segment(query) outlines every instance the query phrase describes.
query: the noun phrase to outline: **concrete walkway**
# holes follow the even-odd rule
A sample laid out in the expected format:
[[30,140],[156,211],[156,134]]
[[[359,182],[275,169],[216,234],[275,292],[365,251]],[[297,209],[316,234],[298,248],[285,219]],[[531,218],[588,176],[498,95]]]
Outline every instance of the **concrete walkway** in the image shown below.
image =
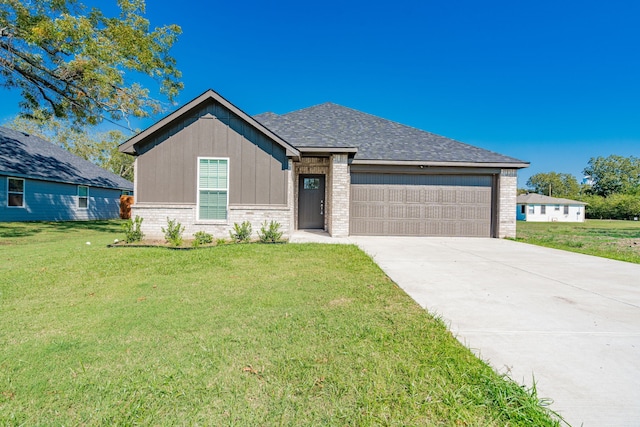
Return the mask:
[[372,257],[391,279],[404,289],[416,302],[447,322],[458,339],[500,372],[507,372],[515,380],[530,387],[535,379],[539,397],[552,399],[551,409],[559,413],[573,426],[640,426],[640,265],[620,262],[498,239],[371,237],[352,237],[338,241],[355,243]]

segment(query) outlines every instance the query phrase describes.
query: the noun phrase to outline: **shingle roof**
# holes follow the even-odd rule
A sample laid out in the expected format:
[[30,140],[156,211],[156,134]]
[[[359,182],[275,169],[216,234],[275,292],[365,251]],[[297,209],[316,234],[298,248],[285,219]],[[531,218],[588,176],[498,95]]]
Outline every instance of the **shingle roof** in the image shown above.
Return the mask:
[[464,163],[512,163],[518,167],[527,166],[526,162],[451,139],[332,103],[326,103],[281,115],[266,113],[253,117],[258,121],[299,149],[312,148],[354,147],[358,149],[355,159],[362,160],[443,162]]
[[526,194],[522,194],[517,196],[517,204],[543,204],[556,205],[560,204],[564,205],[568,204],[579,205],[587,205],[587,203],[579,201],[569,199],[561,198],[556,198],[548,196],[535,193],[530,193]]
[[0,127],[0,174],[18,177],[85,185],[97,187],[127,190],[133,190],[133,184],[129,181],[71,153],[64,149],[52,143],[38,137],[4,127]]

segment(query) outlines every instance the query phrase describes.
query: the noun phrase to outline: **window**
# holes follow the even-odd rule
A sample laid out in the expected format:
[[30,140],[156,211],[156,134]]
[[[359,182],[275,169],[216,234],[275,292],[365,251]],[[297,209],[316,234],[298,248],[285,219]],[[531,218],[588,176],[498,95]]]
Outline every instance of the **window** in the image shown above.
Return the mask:
[[227,220],[228,195],[228,159],[204,158],[198,158],[198,220]]
[[14,178],[8,178],[7,195],[7,206],[12,207],[24,207],[24,179]]
[[304,178],[304,180],[303,185],[305,190],[316,190],[320,188],[320,179],[318,178]]
[[564,215],[568,215],[569,213],[569,205],[564,205]]
[[534,214],[535,212],[535,206],[533,205],[529,205],[529,209],[528,210],[529,214]]
[[525,214],[526,211],[524,210],[526,209],[525,206],[526,205],[522,205],[520,206],[521,210],[521,214]]
[[546,205],[541,205],[541,214],[544,214],[542,215],[546,214]]
[[88,207],[88,202],[89,190],[87,186],[78,186],[78,205],[77,205],[79,209],[87,209]]
[[553,210],[558,211],[560,210],[560,205],[555,205],[555,209]]

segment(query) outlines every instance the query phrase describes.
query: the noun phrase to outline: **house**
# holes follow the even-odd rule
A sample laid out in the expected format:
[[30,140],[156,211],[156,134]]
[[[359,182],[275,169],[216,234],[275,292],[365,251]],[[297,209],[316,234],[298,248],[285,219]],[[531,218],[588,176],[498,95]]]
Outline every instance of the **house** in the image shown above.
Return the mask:
[[131,213],[143,218],[143,231],[150,237],[160,237],[168,218],[182,222],[187,235],[200,230],[226,237],[234,223],[250,221],[256,231],[264,220],[279,222],[286,236],[298,229],[321,229],[336,237],[355,235],[461,236],[515,237],[515,218],[517,171],[528,163],[332,103],[327,103],[281,115],[266,113],[252,117],[212,90],[209,90],[121,145],[121,151],[135,156],[135,202]]
[[563,198],[558,198],[532,193],[517,195],[517,220],[535,222],[584,222],[585,218],[585,207],[587,203]]
[[50,221],[107,219],[119,217],[119,199],[122,193],[131,193],[133,189],[132,183],[85,160],[72,154],[60,147],[38,137],[0,126],[0,221],[30,221],[43,220]]

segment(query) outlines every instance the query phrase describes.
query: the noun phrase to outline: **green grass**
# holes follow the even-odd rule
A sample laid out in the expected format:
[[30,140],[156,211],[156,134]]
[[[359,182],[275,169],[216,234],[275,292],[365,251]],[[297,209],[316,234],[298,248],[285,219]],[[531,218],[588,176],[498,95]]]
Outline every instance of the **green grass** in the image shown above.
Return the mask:
[[443,323],[422,310],[355,246],[327,245],[230,245],[180,252],[162,248],[106,248],[115,238],[123,239],[119,221],[82,223],[0,223],[0,425],[210,425],[465,426],[544,426],[559,425],[535,394],[496,373],[455,340]]
[[583,223],[572,223],[548,222],[542,223],[517,221],[517,240],[533,244],[618,260],[635,263],[640,263],[640,221],[590,220]]

